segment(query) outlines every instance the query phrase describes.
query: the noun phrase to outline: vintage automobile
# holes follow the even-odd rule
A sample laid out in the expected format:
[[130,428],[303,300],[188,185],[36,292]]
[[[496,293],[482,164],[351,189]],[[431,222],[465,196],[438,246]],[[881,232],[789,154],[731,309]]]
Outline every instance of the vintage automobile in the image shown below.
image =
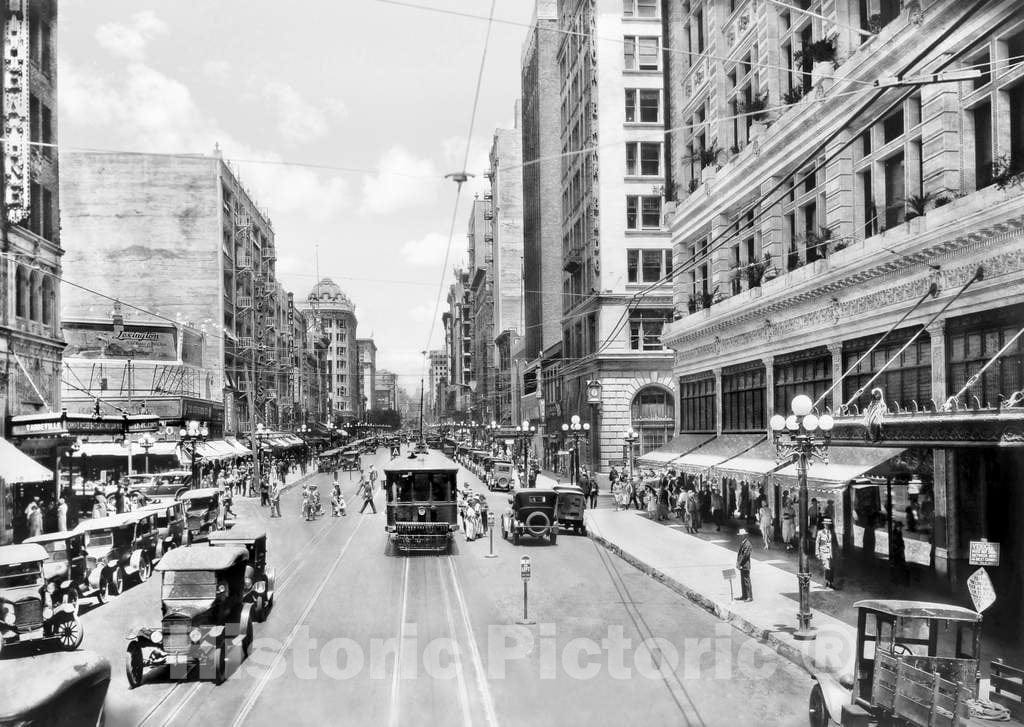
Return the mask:
[[144,504],[161,498],[176,499],[184,492],[190,489],[192,485],[192,473],[187,470],[174,470],[165,472],[152,474],[138,474],[128,475],[122,478],[121,482],[126,485],[128,498],[134,502]]
[[12,660],[4,664],[4,679],[0,681],[0,725],[24,727],[81,727],[87,725],[104,725],[104,706],[111,676],[110,663],[100,655],[85,650],[73,653],[45,653]]
[[352,449],[343,450],[340,456],[340,466],[343,471],[356,471],[360,469],[361,463],[360,454],[358,450]]
[[89,584],[84,533],[77,531],[61,531],[28,538],[23,542],[38,544],[46,550],[47,558],[42,567],[44,577],[48,583],[53,583],[62,594],[62,601],[71,604],[77,614],[79,597],[92,591]]
[[267,566],[267,535],[264,529],[252,525],[248,526],[237,526],[229,530],[219,531],[210,534],[208,544],[215,547],[236,546],[245,547],[248,553],[248,563],[246,569],[246,586],[248,594],[248,600],[253,606],[253,617],[256,622],[265,621],[273,605],[276,579],[275,568]]
[[558,493],[558,501],[557,518],[560,526],[572,530],[578,534],[587,534],[584,522],[584,514],[586,506],[586,499],[582,489],[573,485],[556,485],[552,488]]
[[157,557],[157,530],[154,524],[155,515],[143,509],[82,521],[75,531],[84,535],[89,591],[80,595],[95,595],[101,604],[109,597],[120,595],[131,577],[137,577],[140,582],[148,580],[152,573],[153,565]]
[[188,677],[198,666],[200,678],[211,678],[219,685],[226,676],[227,650],[233,646],[241,645],[243,659],[248,656],[253,637],[252,610],[246,580],[248,552],[243,546],[175,548],[165,556],[157,567],[162,576],[161,601],[162,620],[160,626],[136,628],[129,633],[125,659],[125,672],[130,689],[139,686],[147,669],[165,665],[170,666],[170,678],[177,679]]
[[490,469],[487,474],[487,486],[490,491],[510,491],[515,488],[517,477],[513,463],[506,459],[495,459],[491,461]]
[[815,674],[809,702],[810,727],[877,725],[931,727],[935,725],[958,727],[968,722],[967,700],[977,697],[980,672],[981,614],[959,606],[916,601],[879,599],[860,601],[854,604],[858,612],[854,674],[848,675]]
[[521,536],[528,535],[537,538],[549,537],[551,544],[556,544],[559,527],[557,516],[558,492],[553,489],[527,489],[517,491],[509,496],[509,507],[501,516],[501,533],[503,538],[507,539],[511,538],[514,544],[519,545]]
[[182,493],[179,499],[185,506],[189,536],[192,541],[215,530],[224,529],[224,519],[223,506],[221,502],[222,492],[219,488],[199,488]]
[[176,547],[185,547],[191,543],[191,535],[187,525],[187,519],[184,502],[179,501],[162,501],[143,506],[140,510],[154,513],[154,525],[157,531],[157,537],[156,558],[160,558],[168,551]]
[[40,544],[0,545],[0,653],[4,650],[4,643],[41,639],[54,639],[64,651],[76,650],[83,641],[84,631],[73,605],[67,603],[58,584],[46,581],[43,572],[43,564],[47,559],[47,552]]

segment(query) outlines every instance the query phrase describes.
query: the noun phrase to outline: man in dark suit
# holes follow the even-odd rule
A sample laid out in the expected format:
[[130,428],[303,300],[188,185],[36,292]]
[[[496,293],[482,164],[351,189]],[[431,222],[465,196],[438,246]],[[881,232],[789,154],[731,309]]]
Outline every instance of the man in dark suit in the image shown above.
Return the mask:
[[749,602],[753,600],[750,574],[752,547],[746,529],[741,528],[738,532],[741,540],[737,556],[737,568],[740,572],[741,586],[741,596],[736,599]]

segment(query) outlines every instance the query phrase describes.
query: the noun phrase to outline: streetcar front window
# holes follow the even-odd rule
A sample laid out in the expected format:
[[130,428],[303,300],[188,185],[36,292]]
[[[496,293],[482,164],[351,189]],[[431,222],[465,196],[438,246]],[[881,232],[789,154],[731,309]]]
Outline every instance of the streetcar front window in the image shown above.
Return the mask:
[[430,497],[430,478],[428,474],[424,473],[415,473],[413,481],[413,500],[418,502],[425,501],[429,501]]
[[432,475],[431,490],[431,498],[433,502],[447,502],[452,500],[452,495],[451,493],[452,485],[450,477],[447,473],[436,473]]

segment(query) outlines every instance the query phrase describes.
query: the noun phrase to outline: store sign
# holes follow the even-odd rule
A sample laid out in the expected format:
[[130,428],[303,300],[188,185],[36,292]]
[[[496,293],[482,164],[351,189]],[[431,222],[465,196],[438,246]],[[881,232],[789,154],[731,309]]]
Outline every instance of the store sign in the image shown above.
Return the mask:
[[7,221],[16,224],[26,220],[30,211],[30,125],[29,102],[29,19],[27,11],[28,0],[10,0],[6,5],[3,50],[3,72],[4,84],[2,105],[3,113],[3,137],[4,199]]
[[984,539],[970,541],[969,556],[969,565],[995,567],[1000,565],[1000,544],[996,542],[991,542]]
[[177,329],[171,325],[141,324],[127,324],[115,326],[114,322],[107,323],[64,321],[62,326],[67,345],[63,356],[93,359],[124,359],[178,362]]
[[984,568],[980,568],[967,578],[967,584],[970,595],[976,611],[980,613],[990,607],[996,600],[996,596],[993,585],[990,578]]
[[529,581],[531,577],[531,560],[529,556],[522,556],[520,561],[521,569],[521,577],[523,581]]

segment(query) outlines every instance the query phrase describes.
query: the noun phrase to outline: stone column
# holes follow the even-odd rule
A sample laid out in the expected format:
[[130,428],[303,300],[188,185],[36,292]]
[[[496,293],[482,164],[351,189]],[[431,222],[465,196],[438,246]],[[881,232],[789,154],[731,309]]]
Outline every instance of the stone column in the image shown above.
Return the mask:
[[843,349],[841,341],[836,341],[826,344],[832,358],[832,380],[834,388],[830,396],[826,400],[824,404],[831,407],[833,413],[837,413],[840,407],[844,402],[843,387],[841,381],[844,371],[843,367],[842,352]]
[[838,151],[838,155],[827,164],[824,171],[826,180],[825,189],[825,222],[823,226],[832,231],[834,239],[843,238],[854,239],[854,190],[853,145],[849,145],[850,131],[844,131],[838,135],[825,151],[830,156]]
[[765,367],[765,377],[766,399],[765,405],[766,419],[766,430],[770,438],[771,430],[768,421],[775,412],[774,409],[774,356],[769,356],[761,357]]
[[723,403],[722,394],[722,367],[717,367],[712,369],[714,375],[715,385],[715,407],[716,429],[716,435],[721,436],[723,431],[722,414]]
[[[959,526],[956,492],[956,455],[954,449],[933,449],[933,482],[934,516],[933,527],[934,565],[936,572],[947,577],[953,577],[950,561],[957,559],[959,546],[958,530]],[[929,326],[927,330],[930,338],[931,397],[936,407],[941,407],[949,393],[947,389],[947,377],[945,321],[940,319]]]

